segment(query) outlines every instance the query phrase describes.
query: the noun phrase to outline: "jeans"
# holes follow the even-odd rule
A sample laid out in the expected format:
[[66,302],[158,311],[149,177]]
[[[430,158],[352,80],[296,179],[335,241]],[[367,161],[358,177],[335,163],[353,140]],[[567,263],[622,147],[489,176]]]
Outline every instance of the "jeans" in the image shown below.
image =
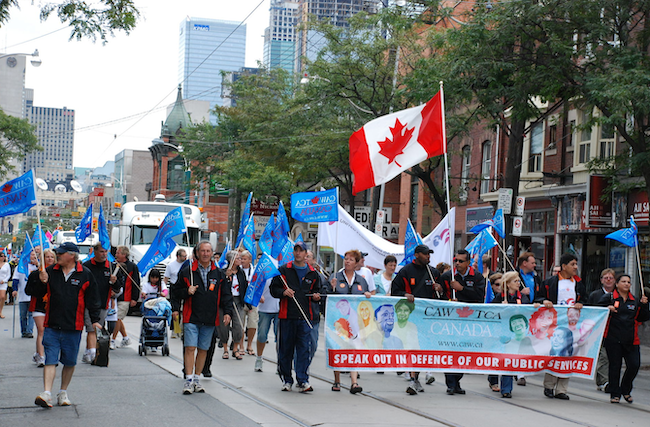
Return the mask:
[[318,345],[319,331],[319,322],[317,323],[313,323],[313,329],[311,329],[310,334],[311,345],[310,350],[310,365],[317,350]]
[[22,336],[33,333],[33,329],[34,323],[33,319],[32,314],[29,310],[30,301],[20,302],[19,305],[20,316],[21,332]]
[[293,384],[292,372],[291,368],[295,350],[296,355],[295,362],[296,379],[299,385],[308,382],[309,377],[307,372],[310,364],[311,332],[308,324],[302,319],[280,319],[279,324],[279,364],[280,376],[283,382]]
[[461,388],[460,385],[460,381],[462,378],[464,374],[449,373],[445,373],[445,380],[447,387],[448,388],[456,390]]
[[501,383],[500,390],[502,394],[508,393],[512,393],[513,385],[513,379],[514,377],[510,375],[502,375],[501,378]]

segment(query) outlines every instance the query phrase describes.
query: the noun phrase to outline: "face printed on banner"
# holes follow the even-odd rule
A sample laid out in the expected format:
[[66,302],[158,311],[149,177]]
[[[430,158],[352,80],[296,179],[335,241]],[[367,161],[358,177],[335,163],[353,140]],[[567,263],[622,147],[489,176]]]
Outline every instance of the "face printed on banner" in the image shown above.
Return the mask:
[[515,335],[515,340],[520,341],[525,337],[528,327],[528,323],[525,317],[521,315],[516,315],[510,318],[510,328]]
[[399,323],[407,322],[411,312],[409,309],[406,305],[402,305],[396,309],[396,313],[397,317]]
[[577,324],[580,318],[580,310],[577,309],[573,307],[569,308],[568,307],[567,313],[568,325],[570,330],[575,331],[576,329]]
[[377,320],[379,324],[381,329],[388,335],[393,330],[394,326],[395,313],[393,305],[384,305],[379,308],[377,315]]
[[348,300],[342,299],[343,300],[339,300],[336,304],[337,309],[344,315],[347,316],[351,313],[351,308]]

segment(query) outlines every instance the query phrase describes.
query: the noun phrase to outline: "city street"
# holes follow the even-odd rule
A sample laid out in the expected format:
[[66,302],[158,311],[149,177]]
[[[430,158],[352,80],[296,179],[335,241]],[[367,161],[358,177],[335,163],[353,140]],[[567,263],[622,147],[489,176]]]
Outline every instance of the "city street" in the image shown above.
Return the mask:
[[[132,342],[130,347],[112,350],[108,369],[79,363],[69,390],[72,407],[47,410],[34,406],[34,398],[42,389],[42,371],[33,365],[34,339],[11,338],[12,306],[3,310],[7,318],[0,320],[0,359],[3,363],[0,378],[0,426],[67,426],[82,425],[115,426],[136,424],[146,426],[187,425],[340,426],[353,425],[384,426],[407,425],[432,426],[516,426],[591,426],[646,425],[650,409],[650,349],[642,346],[642,369],[635,383],[634,404],[609,404],[609,395],[596,391],[592,381],[572,378],[569,389],[570,401],[551,400],[542,395],[541,375],[529,377],[527,387],[515,386],[512,399],[504,399],[489,389],[485,375],[466,375],[462,383],[468,395],[446,396],[443,373],[435,373],[436,382],[425,386],[426,392],[415,396],[405,394],[407,382],[392,372],[382,374],[363,372],[359,381],[365,392],[352,397],[346,387],[339,393],[330,391],[334,375],[325,366],[322,338],[312,369],[311,383],[315,392],[304,395],[294,391],[289,393],[280,391],[281,383],[275,373],[276,367],[272,343],[267,346],[262,374],[253,371],[254,356],[245,356],[243,360],[221,360],[221,349],[217,350],[212,368],[213,379],[201,379],[207,394],[181,395],[181,340],[171,339],[171,357],[162,357],[159,351],[140,358],[137,353],[140,317],[127,317],[127,326]],[[343,386],[349,387],[349,377],[342,375]],[[58,376],[53,393],[58,391]]]

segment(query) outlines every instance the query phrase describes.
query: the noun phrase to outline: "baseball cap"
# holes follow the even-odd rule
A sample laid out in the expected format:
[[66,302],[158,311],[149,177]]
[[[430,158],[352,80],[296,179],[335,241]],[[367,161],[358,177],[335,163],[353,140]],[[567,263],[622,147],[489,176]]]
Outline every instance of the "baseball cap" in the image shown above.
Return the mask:
[[366,252],[359,252],[361,253],[361,257],[364,258],[369,254]]
[[306,245],[303,241],[299,241],[294,244],[294,250],[296,247],[300,247],[302,250],[306,251],[308,250]]
[[414,250],[414,253],[427,253],[429,254],[435,252],[426,245],[421,244],[423,245],[421,245],[417,245]]
[[56,254],[60,254],[68,252],[74,252],[79,253],[79,249],[78,249],[77,245],[71,242],[65,242],[58,246],[55,250]]

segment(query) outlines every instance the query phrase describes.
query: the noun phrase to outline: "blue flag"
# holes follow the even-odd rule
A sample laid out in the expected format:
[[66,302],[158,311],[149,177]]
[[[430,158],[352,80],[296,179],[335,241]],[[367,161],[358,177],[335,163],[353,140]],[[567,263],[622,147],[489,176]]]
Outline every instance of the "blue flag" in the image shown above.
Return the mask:
[[254,215],[250,215],[243,233],[242,244],[246,250],[248,250],[253,258],[256,256],[255,235],[254,219]]
[[338,221],[338,188],[329,190],[316,192],[309,192],[295,193],[291,195],[291,216],[298,221],[307,222],[321,222]]
[[7,182],[0,187],[0,217],[14,215],[26,212],[37,204],[36,198],[35,181],[32,169],[23,175]]
[[79,225],[75,230],[75,234],[77,243],[82,243],[86,238],[92,234],[92,224],[93,206],[92,204],[87,208],[86,212]]
[[30,256],[33,250],[33,245],[28,233],[26,231],[26,236],[25,243],[24,247],[18,262],[17,271],[26,275],[30,274],[28,273],[28,265],[30,260]]
[[627,246],[632,247],[637,246],[637,237],[638,229],[636,224],[632,216],[630,218],[630,228],[624,228],[611,233],[605,236],[605,238],[615,240]]
[[185,233],[186,231],[182,207],[177,207],[168,213],[159,227],[158,231],[149,248],[138,264],[138,268],[143,277],[146,273],[158,263],[170,255],[177,244],[173,239],[174,236]]
[[227,268],[228,264],[226,256],[229,251],[231,250],[231,243],[232,242],[228,241],[221,255],[217,264],[219,268],[223,268],[221,269]]
[[478,256],[477,267],[478,270],[481,274],[483,271],[482,256],[498,244],[492,235],[489,230],[485,229],[478,234],[465,248],[470,254],[470,259],[474,257],[474,256]]
[[504,218],[503,211],[502,209],[498,209],[495,214],[492,220],[494,225],[493,226],[498,235],[503,239],[504,237],[505,239],[505,231]]
[[273,230],[275,225],[274,214],[273,212],[258,242],[258,246],[263,253],[271,254],[272,250],[273,242]]
[[405,242],[404,246],[405,254],[404,258],[399,265],[403,266],[408,264],[412,262],[414,258],[414,250],[417,245],[423,244],[422,240],[414,228],[409,218],[407,221],[407,227],[405,235]]
[[494,292],[492,288],[491,283],[489,279],[487,279],[486,282],[484,303],[488,304],[492,302],[493,301],[495,297]]
[[51,248],[50,242],[40,226],[37,226],[33,234],[31,243],[32,247],[43,246],[42,249],[46,249]]
[[290,239],[286,238],[286,240],[282,248],[280,253],[277,258],[279,265],[283,265],[289,262],[294,260],[293,252],[294,244]]
[[276,261],[271,258],[267,253],[263,253],[255,269],[244,298],[244,301],[254,306],[258,305],[263,292],[266,281],[276,276],[280,275],[276,265]]
[[294,242],[294,244],[299,242],[303,242],[304,244],[304,240],[302,236],[302,233],[300,232]]
[[280,232],[287,236],[290,231],[290,228],[287,216],[286,217],[286,212],[282,203],[280,200],[279,204],[278,211],[276,219],[276,230],[279,223],[280,229],[279,227]]
[[101,244],[103,249],[110,250],[111,246],[110,243],[110,239],[106,223],[103,212],[103,208],[100,203],[100,207],[98,221],[98,227],[99,241]]
[[236,248],[238,248],[242,239],[244,238],[245,229],[248,223],[250,215],[250,210],[252,198],[252,192],[250,192],[247,198],[247,201],[240,221],[240,225],[235,245]]
[[272,258],[278,259],[287,241],[289,241],[288,236],[289,230],[289,226],[287,217],[283,207],[282,202],[280,202],[276,219],[273,232],[273,242],[271,254]]

